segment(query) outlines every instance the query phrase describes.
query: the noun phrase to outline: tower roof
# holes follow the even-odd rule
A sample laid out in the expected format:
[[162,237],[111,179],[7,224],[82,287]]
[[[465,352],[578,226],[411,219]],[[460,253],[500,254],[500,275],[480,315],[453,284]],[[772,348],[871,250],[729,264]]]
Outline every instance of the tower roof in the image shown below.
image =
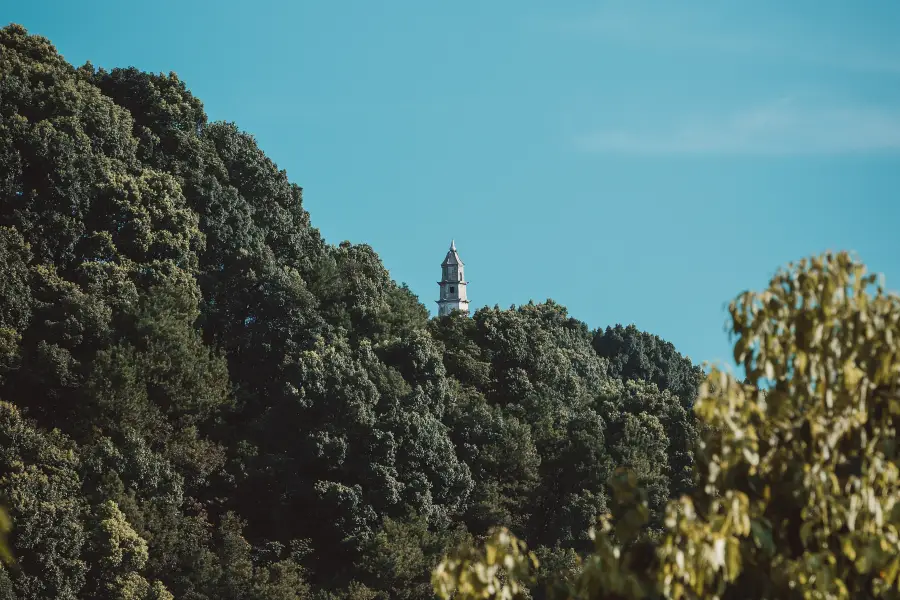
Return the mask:
[[464,265],[457,252],[454,239],[451,242],[450,248],[443,262],[442,261],[442,266],[453,265]]

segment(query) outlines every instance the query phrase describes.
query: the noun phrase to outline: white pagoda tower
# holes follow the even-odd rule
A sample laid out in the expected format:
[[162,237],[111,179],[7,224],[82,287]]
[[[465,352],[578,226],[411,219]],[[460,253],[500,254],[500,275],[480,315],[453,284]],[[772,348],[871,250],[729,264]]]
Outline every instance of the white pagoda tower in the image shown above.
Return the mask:
[[440,287],[440,299],[436,302],[439,306],[438,316],[448,315],[455,310],[464,311],[468,316],[469,310],[469,302],[467,298],[466,282],[464,276],[464,265],[457,252],[454,241],[452,241],[448,252],[442,264],[442,279],[438,283]]

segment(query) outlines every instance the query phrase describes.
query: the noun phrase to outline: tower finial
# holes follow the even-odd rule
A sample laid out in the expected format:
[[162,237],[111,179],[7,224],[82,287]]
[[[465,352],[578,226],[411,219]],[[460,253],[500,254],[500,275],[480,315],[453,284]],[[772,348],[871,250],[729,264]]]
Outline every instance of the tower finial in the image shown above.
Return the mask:
[[456,251],[455,242],[455,240],[451,240],[451,244],[450,249],[452,251]]

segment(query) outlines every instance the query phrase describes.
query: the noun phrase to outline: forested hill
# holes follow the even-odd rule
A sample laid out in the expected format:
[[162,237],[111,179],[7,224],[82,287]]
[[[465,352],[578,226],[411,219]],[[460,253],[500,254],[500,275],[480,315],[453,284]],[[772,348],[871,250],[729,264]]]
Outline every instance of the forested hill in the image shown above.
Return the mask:
[[428,572],[449,545],[504,524],[536,548],[549,568],[559,568],[589,546],[587,527],[606,507],[608,477],[619,464],[633,467],[650,496],[653,524],[670,495],[691,485],[694,400],[699,369],[657,336],[620,326],[592,331],[553,302],[430,320],[426,309],[406,287],[397,285],[369,245],[326,245],[303,208],[301,190],[233,123],[208,123],[202,104],[175,75],[156,75],[133,69],[99,70],[69,65],[48,41],[12,24],[0,32],[0,497],[12,516],[15,566],[0,570],[0,599],[159,599],[432,598]]

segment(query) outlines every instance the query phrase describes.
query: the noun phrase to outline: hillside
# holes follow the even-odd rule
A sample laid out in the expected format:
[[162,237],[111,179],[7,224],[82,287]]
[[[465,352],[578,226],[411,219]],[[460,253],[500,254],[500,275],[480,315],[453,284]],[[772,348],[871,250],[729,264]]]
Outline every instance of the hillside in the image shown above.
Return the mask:
[[665,501],[692,485],[695,400],[699,369],[667,342],[632,327],[589,328],[553,301],[433,319],[412,291],[394,282],[374,250],[365,244],[326,244],[303,207],[302,191],[233,123],[208,122],[202,104],[177,77],[124,68],[110,71],[68,64],[48,41],[12,24],[0,32],[0,495],[11,513],[17,566],[0,571],[0,599],[177,599],[431,598],[429,571],[451,545],[503,524],[529,543],[552,569],[591,547],[586,530],[609,503],[608,478],[618,465],[632,468],[649,495],[651,531],[659,528]]

